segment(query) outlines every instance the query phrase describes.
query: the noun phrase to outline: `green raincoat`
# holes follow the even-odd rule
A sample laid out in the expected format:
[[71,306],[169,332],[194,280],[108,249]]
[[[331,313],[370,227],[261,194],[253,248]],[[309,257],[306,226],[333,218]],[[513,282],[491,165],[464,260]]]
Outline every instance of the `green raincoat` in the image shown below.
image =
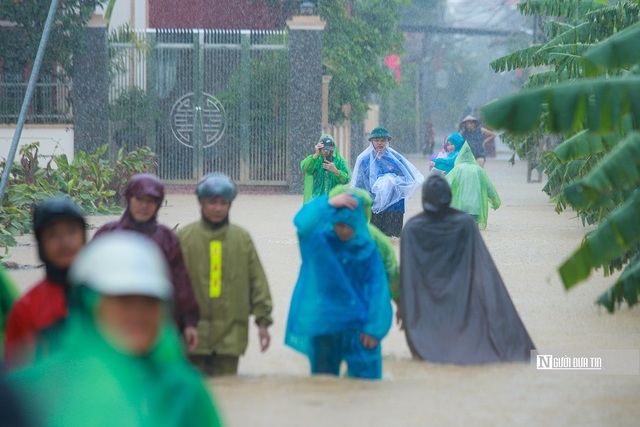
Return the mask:
[[13,304],[18,298],[18,292],[1,264],[0,266],[0,363],[2,360],[2,356],[4,353],[4,342],[6,323],[9,313]]
[[322,195],[327,195],[336,186],[340,184],[347,184],[351,177],[348,164],[344,158],[340,155],[336,149],[333,155],[334,157],[333,162],[341,176],[337,176],[333,173],[323,168],[323,157],[320,155],[314,159],[314,155],[310,155],[303,160],[300,165],[305,174],[303,203],[307,202],[313,198]]
[[351,187],[345,185],[341,185],[334,188],[329,194],[330,198],[342,193],[352,193],[362,200],[364,205],[363,207],[368,223],[368,229],[371,236],[377,246],[385,268],[392,298],[397,299],[400,297],[400,286],[399,269],[395,251],[388,237],[375,226],[369,222],[371,218],[371,213],[372,199],[367,191],[359,188]]
[[221,426],[221,421],[200,375],[184,356],[180,338],[170,319],[168,307],[157,344],[146,356],[136,356],[121,352],[104,339],[95,322],[95,314],[100,296],[87,288],[75,288],[71,301],[84,301],[78,304],[71,303],[69,316],[60,328],[60,351],[26,369],[11,374],[9,380],[30,411],[32,426],[79,427],[160,427]]
[[[193,353],[200,355],[210,355],[214,352],[218,354],[236,356],[244,354],[248,343],[249,316],[253,313],[257,326],[269,326],[272,322],[272,302],[266,276],[249,233],[241,227],[229,223],[215,230],[202,219],[177,231],[187,268],[200,310],[200,319],[198,325],[198,346]],[[221,250],[221,264],[216,268],[215,254],[216,242]],[[219,274],[220,284],[214,284],[215,274]]]
[[479,166],[468,143],[465,142],[456,159],[454,167],[446,176],[452,191],[452,200],[450,206],[468,213],[474,217],[480,229],[485,229],[487,224],[488,212],[489,203],[494,210],[499,208],[501,204],[500,198],[494,186],[483,168]]

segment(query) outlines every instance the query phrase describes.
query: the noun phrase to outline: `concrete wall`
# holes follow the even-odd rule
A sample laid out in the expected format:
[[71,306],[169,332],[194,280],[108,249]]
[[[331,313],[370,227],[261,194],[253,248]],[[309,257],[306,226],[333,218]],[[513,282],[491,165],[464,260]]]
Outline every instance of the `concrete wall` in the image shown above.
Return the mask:
[[[74,130],[72,125],[28,125],[24,126],[14,161],[18,161],[20,157],[19,150],[21,146],[38,141],[40,142],[39,157],[39,162],[41,166],[45,166],[52,154],[66,154],[70,162],[73,158],[74,152]],[[15,125],[0,125],[0,158],[6,160],[15,131]]]

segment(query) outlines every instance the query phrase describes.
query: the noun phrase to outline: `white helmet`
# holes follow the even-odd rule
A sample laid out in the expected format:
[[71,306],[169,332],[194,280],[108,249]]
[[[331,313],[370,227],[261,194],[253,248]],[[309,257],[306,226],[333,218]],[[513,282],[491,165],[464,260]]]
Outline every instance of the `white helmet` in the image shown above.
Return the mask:
[[165,259],[159,247],[151,240],[138,233],[123,231],[117,231],[100,237],[88,244],[80,253],[70,269],[69,278],[72,284],[78,286],[86,286],[101,294],[108,295],[144,295],[166,300],[170,299],[172,295],[172,288]]

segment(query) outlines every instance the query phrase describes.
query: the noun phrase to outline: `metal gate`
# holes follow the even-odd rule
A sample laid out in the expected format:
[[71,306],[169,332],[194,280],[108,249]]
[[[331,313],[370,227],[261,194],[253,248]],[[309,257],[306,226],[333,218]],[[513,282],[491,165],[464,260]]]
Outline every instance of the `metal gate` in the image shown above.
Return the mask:
[[287,118],[288,80],[287,33],[280,31],[219,30],[149,30],[126,35],[127,40],[112,38],[110,45],[111,67],[110,100],[110,144],[117,149],[148,145],[157,153],[158,175],[166,181],[192,181],[211,171],[220,171],[228,174],[241,185],[287,185]]

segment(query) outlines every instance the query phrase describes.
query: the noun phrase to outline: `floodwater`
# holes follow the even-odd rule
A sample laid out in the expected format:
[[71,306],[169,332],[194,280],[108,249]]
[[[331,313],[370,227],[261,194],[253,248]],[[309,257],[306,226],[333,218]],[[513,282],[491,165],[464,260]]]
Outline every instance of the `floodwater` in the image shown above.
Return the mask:
[[[270,283],[275,308],[271,347],[264,355],[259,352],[256,329],[252,328],[248,353],[241,359],[239,377],[210,380],[211,388],[229,426],[296,426],[503,426],[534,425],[567,426],[637,426],[640,418],[640,375],[602,375],[586,372],[539,371],[527,364],[498,364],[486,366],[459,366],[431,364],[412,360],[402,334],[395,326],[383,341],[384,379],[378,382],[309,376],[307,359],[282,344],[289,302],[300,264],[300,257],[292,219],[301,204],[301,196],[241,195],[233,203],[230,220],[249,230],[255,242]],[[613,316],[592,303],[613,281],[596,272],[589,281],[566,293],[556,273],[557,266],[578,246],[586,230],[572,212],[557,215],[541,190],[543,183],[526,183],[526,162],[518,161],[511,167],[504,153],[487,161],[486,168],[502,199],[502,208],[489,213],[489,226],[482,233],[524,324],[539,349],[591,350],[640,348],[640,309],[622,309]],[[184,225],[199,218],[195,195],[168,195],[168,205],[160,210],[159,220],[169,226]],[[19,238],[22,245],[11,250],[11,261],[26,265],[39,264],[31,235]],[[22,289],[35,282],[43,273],[43,269],[10,271]],[[406,219],[421,211],[418,195],[408,202]],[[98,226],[116,217],[90,217],[89,222]],[[411,157],[412,161],[426,174],[426,163],[421,157]]]

